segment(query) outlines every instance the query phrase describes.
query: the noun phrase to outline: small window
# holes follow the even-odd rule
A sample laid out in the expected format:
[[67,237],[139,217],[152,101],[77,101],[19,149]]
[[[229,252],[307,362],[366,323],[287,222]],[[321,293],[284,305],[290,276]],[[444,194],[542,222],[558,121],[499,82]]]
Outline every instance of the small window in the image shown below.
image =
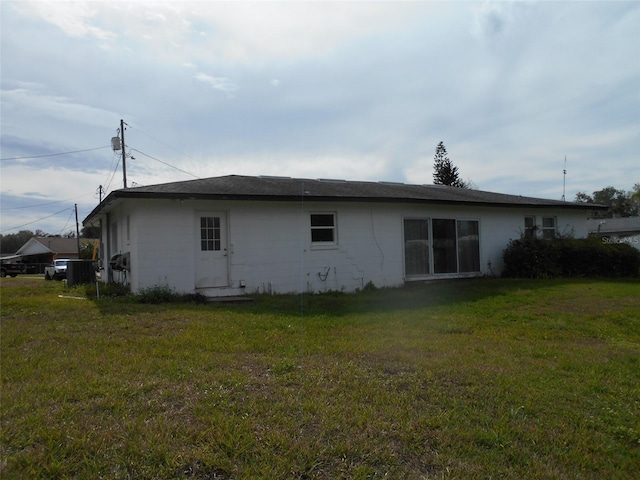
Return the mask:
[[200,227],[201,235],[201,251],[219,251],[221,248],[221,230],[220,217],[201,217]]
[[318,213],[316,214],[311,214],[311,239],[312,243],[336,243],[336,230],[335,213]]
[[524,219],[524,231],[525,237],[531,237],[535,236],[536,226],[535,216],[525,216]]
[[556,234],[556,217],[543,217],[542,222],[542,237],[546,239],[551,239],[555,238]]

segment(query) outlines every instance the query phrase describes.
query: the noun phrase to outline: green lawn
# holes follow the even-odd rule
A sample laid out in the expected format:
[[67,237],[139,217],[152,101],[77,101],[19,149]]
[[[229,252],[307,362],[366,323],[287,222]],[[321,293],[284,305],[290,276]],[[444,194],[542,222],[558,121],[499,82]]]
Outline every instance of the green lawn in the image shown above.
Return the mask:
[[157,479],[489,479],[632,479],[640,472],[640,284],[636,281],[557,280],[547,281],[489,279],[447,282],[349,294],[262,297],[244,304],[139,304],[127,298],[77,299],[84,292],[31,276],[1,279],[1,412],[0,478]]

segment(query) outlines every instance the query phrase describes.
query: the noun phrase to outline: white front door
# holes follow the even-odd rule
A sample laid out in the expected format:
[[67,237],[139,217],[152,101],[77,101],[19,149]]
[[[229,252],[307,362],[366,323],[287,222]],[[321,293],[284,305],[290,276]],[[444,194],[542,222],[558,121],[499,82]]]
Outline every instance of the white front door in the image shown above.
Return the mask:
[[196,217],[196,237],[197,241],[196,250],[196,288],[224,287],[229,285],[228,264],[228,251],[227,216],[225,212],[197,212]]

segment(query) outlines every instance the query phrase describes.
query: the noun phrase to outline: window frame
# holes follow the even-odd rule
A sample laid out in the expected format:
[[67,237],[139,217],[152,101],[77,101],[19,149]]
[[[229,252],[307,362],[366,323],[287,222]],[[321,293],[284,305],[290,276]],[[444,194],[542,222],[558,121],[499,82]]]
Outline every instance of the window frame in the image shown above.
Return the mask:
[[[427,277],[432,275],[433,266],[432,251],[432,245],[431,218],[425,217],[403,217],[403,254],[404,274],[405,278],[417,279]],[[426,250],[426,258],[422,259],[426,261],[426,272],[412,273],[408,273],[408,263],[410,260],[408,257],[408,242],[425,242]],[[407,222],[424,222],[424,226],[426,226],[426,238],[413,238],[407,239]],[[415,255],[423,256],[423,252],[418,251]],[[419,229],[422,230],[422,225]]]
[[[542,224],[540,229],[541,235],[543,239],[552,239],[556,237],[557,231],[557,217],[553,216],[543,216],[542,219]],[[545,221],[551,220],[553,224],[551,227],[545,225]]]
[[200,252],[216,252],[222,250],[221,231],[221,218],[217,216],[206,216],[200,215]]
[[[333,211],[315,211],[309,213],[309,227],[311,248],[315,249],[330,248],[335,248],[338,244],[338,219],[337,212]],[[331,232],[331,240],[314,240],[314,232]],[[314,218],[315,216],[318,220],[320,216],[331,217],[332,219],[332,225],[314,224]]]
[[[535,215],[524,215],[524,238],[530,238],[535,237],[538,229],[536,223],[536,219]],[[529,219],[531,225],[527,225]]]
[[[475,219],[458,218],[460,219],[456,219],[456,238],[457,260],[457,266],[458,274],[466,274],[481,273],[481,265],[480,258],[481,254],[480,243],[480,220]],[[469,258],[469,253],[472,253],[473,258],[473,262],[477,261],[477,270],[462,270],[461,263],[461,256],[468,260]],[[466,237],[475,237],[475,239],[470,239],[470,241],[474,241],[475,248],[475,252],[465,252],[461,255],[461,248],[465,248],[461,243],[461,239]],[[465,236],[461,236],[461,230],[460,226],[461,222],[471,223],[475,224],[474,234]]]
[[[403,241],[404,279],[410,281],[417,281],[428,277],[467,276],[481,273],[481,256],[480,239],[481,221],[476,218],[456,218],[405,216],[403,220]],[[426,238],[428,251],[428,273],[408,273],[407,264],[407,243],[412,239],[406,240],[406,221],[427,221],[428,240]],[[464,248],[468,248],[461,244],[461,222],[474,223],[475,238],[472,244],[475,250],[471,252]],[[440,247],[435,245],[434,221],[442,223],[441,227],[446,227],[453,236],[438,239],[441,243]],[[437,264],[441,266],[445,266],[447,271],[436,271]],[[455,271],[452,272],[453,262],[451,255],[455,255]],[[470,270],[468,266],[470,259],[476,269]],[[451,231],[451,224],[447,225],[444,221],[453,222],[453,231]],[[461,270],[461,263],[465,263],[465,270]],[[436,258],[440,254],[446,255],[440,259]],[[461,256],[465,256],[465,260],[461,262]]]

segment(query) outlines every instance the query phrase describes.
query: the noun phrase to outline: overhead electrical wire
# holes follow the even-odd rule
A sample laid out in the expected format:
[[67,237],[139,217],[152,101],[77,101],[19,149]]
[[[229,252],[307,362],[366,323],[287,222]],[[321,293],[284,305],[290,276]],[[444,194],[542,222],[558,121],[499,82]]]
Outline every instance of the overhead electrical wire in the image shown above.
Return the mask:
[[0,211],[16,210],[21,209],[35,208],[39,207],[52,205],[73,200],[87,196],[93,194],[85,194],[78,196],[67,199],[61,200],[45,203],[40,204],[23,206],[15,207],[0,208]]
[[103,183],[105,194],[109,192],[112,181],[113,182],[121,160],[120,156],[115,154],[114,151],[112,163],[113,167],[112,171],[108,175],[107,180]]
[[72,209],[68,218],[64,226],[61,230],[60,228],[59,234],[63,234],[61,233],[66,229],[70,222],[75,212],[75,208],[73,209]]
[[132,128],[142,133],[152,139],[164,145],[181,154],[190,158],[194,158],[193,157],[171,145],[157,138],[156,138],[147,132],[143,130],[137,126],[134,125]]
[[49,154],[29,156],[11,157],[4,158],[0,158],[0,161],[16,160],[27,159],[32,159],[48,157],[64,155],[70,154],[87,152],[92,151],[98,150],[106,148],[112,148],[108,145],[104,146],[87,149],[79,150],[64,152]]
[[201,178],[189,172],[174,166],[157,158],[156,158],[141,151],[133,148],[131,148],[130,151],[135,151],[158,162],[163,164],[169,167],[174,169],[191,176],[197,179]]
[[30,222],[20,225],[4,229],[1,233],[3,233],[9,231],[18,229],[46,219],[54,216],[66,211],[68,211],[68,207],[64,209],[59,211],[52,214]]
[[[135,125],[134,126],[128,125],[133,129],[142,133],[143,134],[169,148],[187,157],[196,160],[192,156],[173,146],[155,137],[149,133],[139,127]],[[168,166],[191,176],[197,179],[201,178],[191,173],[176,167],[163,161],[158,159],[138,150],[135,150],[140,153],[152,159],[164,164]]]

